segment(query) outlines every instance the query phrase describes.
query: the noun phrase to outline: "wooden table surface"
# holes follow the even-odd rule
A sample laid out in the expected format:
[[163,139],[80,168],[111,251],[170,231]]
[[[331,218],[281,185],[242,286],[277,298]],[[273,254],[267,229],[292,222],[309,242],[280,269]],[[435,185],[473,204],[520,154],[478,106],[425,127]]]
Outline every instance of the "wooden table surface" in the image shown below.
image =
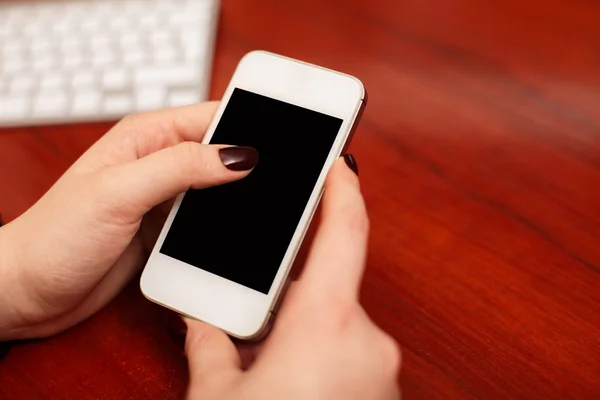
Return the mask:
[[[462,0],[223,0],[211,96],[219,99],[241,55],[258,47],[358,75],[369,90],[370,102],[351,149],[360,164],[362,185],[372,220],[371,246],[361,300],[373,319],[396,338],[403,348],[404,362],[400,381],[406,399],[600,399],[600,2],[591,0],[517,0],[495,1]],[[169,329],[173,315],[141,298],[136,282],[94,318],[52,339],[18,344],[0,364],[0,399],[181,399],[186,389],[186,365],[179,339]],[[110,127],[110,123],[0,130],[0,211],[8,221],[15,218],[37,200],[77,156]]]

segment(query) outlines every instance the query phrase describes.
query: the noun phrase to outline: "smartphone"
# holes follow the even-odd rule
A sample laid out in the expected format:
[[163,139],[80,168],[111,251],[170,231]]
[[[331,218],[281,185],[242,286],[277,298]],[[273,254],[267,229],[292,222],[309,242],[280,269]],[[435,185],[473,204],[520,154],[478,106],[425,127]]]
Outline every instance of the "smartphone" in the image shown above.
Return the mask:
[[205,136],[203,143],[251,146],[258,150],[259,160],[252,172],[242,180],[211,188],[188,191],[177,198],[141,276],[141,290],[147,298],[179,313],[209,323],[240,339],[255,339],[265,334],[284,290],[288,274],[322,194],[325,178],[333,163],[347,147],[366,103],[366,93],[361,82],[352,76],[263,51],[252,51],[241,59]]

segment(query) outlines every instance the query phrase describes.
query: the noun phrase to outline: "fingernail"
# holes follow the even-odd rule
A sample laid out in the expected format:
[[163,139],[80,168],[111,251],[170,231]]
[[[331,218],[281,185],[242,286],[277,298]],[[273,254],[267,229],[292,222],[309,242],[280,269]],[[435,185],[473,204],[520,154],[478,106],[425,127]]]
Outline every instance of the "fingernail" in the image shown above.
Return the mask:
[[354,157],[350,154],[345,154],[343,157],[345,162],[350,169],[357,175],[359,174],[358,167],[357,163]]
[[253,147],[237,146],[233,146],[219,149],[219,155],[226,168],[235,171],[246,171],[254,168],[258,161],[258,153]]

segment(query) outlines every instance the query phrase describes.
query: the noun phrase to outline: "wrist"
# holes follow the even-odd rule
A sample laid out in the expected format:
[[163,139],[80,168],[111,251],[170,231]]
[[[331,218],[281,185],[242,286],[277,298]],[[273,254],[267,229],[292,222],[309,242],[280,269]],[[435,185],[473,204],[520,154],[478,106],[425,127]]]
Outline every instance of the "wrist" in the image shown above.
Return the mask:
[[26,337],[26,324],[18,306],[24,299],[24,292],[18,276],[19,270],[17,251],[11,233],[13,226],[0,226],[0,341],[4,341],[16,339],[21,339]]
[[23,224],[19,225],[16,221],[0,227],[0,342],[24,339],[42,338],[51,336],[60,332],[73,325],[77,322],[72,313],[66,313],[47,304],[35,289],[40,287],[39,282],[32,282],[33,276],[27,267],[33,265],[24,239],[30,239]]

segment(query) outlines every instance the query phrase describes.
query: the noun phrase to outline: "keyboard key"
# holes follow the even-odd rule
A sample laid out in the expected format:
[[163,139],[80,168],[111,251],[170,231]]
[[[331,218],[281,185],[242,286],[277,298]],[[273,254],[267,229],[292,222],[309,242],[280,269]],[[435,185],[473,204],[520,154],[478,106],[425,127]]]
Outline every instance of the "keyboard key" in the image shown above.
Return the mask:
[[184,48],[196,48],[201,46],[202,42],[202,37],[198,35],[197,31],[193,29],[187,28],[181,30],[180,34],[179,39],[181,43]]
[[201,38],[189,31],[183,31],[180,36],[180,40],[183,50],[185,57],[189,60],[196,60],[201,57],[206,50],[206,48],[201,41]]
[[145,52],[140,49],[135,49],[137,50],[133,50],[126,52],[123,56],[123,62],[127,65],[140,65],[144,63],[147,57]]
[[52,27],[52,28],[55,33],[61,34],[65,34],[68,32],[73,30],[74,28],[68,21],[64,20],[63,21],[59,21],[54,23]]
[[20,55],[24,53],[25,49],[22,44],[18,41],[12,42],[13,41],[8,41],[2,45],[2,56],[4,59],[11,58],[15,56],[15,54],[19,54]]
[[150,36],[150,40],[151,40],[154,46],[160,47],[164,46],[167,47],[172,45],[173,36],[166,30],[162,29],[164,30],[157,30],[153,32]]
[[95,35],[90,39],[90,43],[93,51],[104,51],[108,49],[110,49],[111,41],[110,37],[109,36],[99,35]]
[[105,96],[103,104],[103,110],[105,113],[122,115],[127,114],[131,112],[133,108],[133,103],[131,97],[127,94],[121,93],[119,94],[110,94]]
[[48,70],[53,67],[56,63],[55,60],[50,54],[43,56],[34,59],[32,67],[33,70],[39,72],[43,72]]
[[199,72],[197,66],[193,65],[175,65],[171,66],[160,66],[140,67],[135,73],[135,83],[140,86],[149,84],[160,85],[186,85],[195,84],[199,77]]
[[168,103],[170,107],[174,107],[190,105],[196,103],[200,101],[200,97],[196,90],[187,90],[183,89],[181,90],[175,90],[171,92],[168,99]]
[[35,81],[33,76],[29,75],[24,75],[20,76],[17,76],[10,81],[10,91],[13,93],[20,93],[27,92],[31,91],[34,86]]
[[55,4],[49,3],[37,2],[34,6],[37,12],[38,18],[40,20],[49,20],[56,19],[56,15],[62,15],[64,9],[63,5],[59,3]]
[[32,112],[32,117],[53,117],[65,115],[67,110],[67,97],[64,93],[58,92],[43,92],[38,94],[34,101]]
[[19,97],[11,95],[12,96],[6,97],[0,96],[0,124],[3,119],[10,120],[18,118],[22,118],[27,115],[28,107],[28,101],[26,97]]
[[158,18],[156,15],[148,14],[142,16],[139,21],[139,25],[142,27],[147,28],[152,28],[158,25]]
[[41,38],[37,37],[32,40],[30,47],[31,51],[35,54],[44,53],[46,53],[50,50],[52,46],[52,42],[44,38]]
[[41,89],[47,91],[52,91],[60,89],[64,84],[64,80],[62,76],[58,75],[49,75],[51,76],[46,76],[41,79],[40,86]]
[[11,58],[2,60],[1,64],[0,64],[2,72],[10,76],[11,75],[21,71],[25,66],[25,64],[21,59],[17,58],[15,58],[9,59]]
[[90,13],[89,15],[90,9],[89,4],[86,4],[86,2],[72,2],[66,7],[65,12],[66,18],[70,21],[76,21],[78,22],[77,26],[81,26],[81,22],[86,19],[89,19]]
[[202,20],[202,16],[194,13],[178,13],[170,16],[169,23],[174,26],[177,26],[181,24],[189,24],[198,23]]
[[174,13],[181,12],[182,3],[180,2],[166,1],[159,1],[156,5],[157,11],[158,11],[160,15],[170,15]]
[[113,30],[120,31],[128,27],[128,25],[130,25],[133,23],[130,21],[128,21],[128,19],[124,17],[120,16],[119,17],[112,19],[109,23],[110,26]]
[[60,48],[65,54],[69,54],[73,52],[80,52],[82,45],[82,41],[80,37],[72,35],[62,38],[60,44]]
[[[0,55],[0,72],[3,68],[2,65],[7,64],[16,63],[21,64],[25,63],[26,60],[27,62],[27,58],[25,53],[21,51],[11,51],[6,53],[9,53]],[[13,68],[15,67],[11,67],[9,68]],[[19,69],[21,68],[20,66]]]
[[28,24],[22,28],[22,31],[25,35],[30,36],[37,36],[39,35],[47,29],[47,27],[42,24]]
[[80,91],[74,96],[70,112],[71,115],[79,116],[84,115],[92,115],[98,112],[101,100],[101,96],[99,92],[91,91]]
[[71,83],[72,87],[75,89],[87,88],[91,87],[95,85],[95,77],[93,72],[89,71],[79,71],[81,72],[76,72],[73,76]]
[[73,53],[73,54],[64,55],[62,58],[62,66],[66,68],[71,69],[77,68],[84,64],[85,60],[82,54],[77,53]]
[[105,90],[113,91],[117,91],[124,90],[128,85],[128,78],[127,74],[125,70],[113,69],[115,70],[109,70],[105,72],[102,80],[102,84]]
[[138,90],[136,94],[136,101],[135,106],[136,110],[140,111],[144,111],[157,109],[163,107],[166,94],[166,92],[163,88],[157,87],[145,87]]
[[170,64],[175,61],[177,57],[177,53],[174,48],[170,47],[162,47],[155,50],[154,59],[155,63],[160,64]]
[[98,67],[102,67],[110,65],[114,63],[115,59],[115,57],[113,53],[109,50],[110,51],[97,51],[92,54],[92,58],[91,59],[92,65]]
[[99,21],[92,18],[86,18],[82,20],[81,25],[81,29],[85,31],[95,31],[99,29],[100,25]]
[[140,12],[144,13],[144,14],[150,11],[147,5],[146,0],[128,0],[122,4],[123,11],[128,14],[132,14],[138,16],[139,16]]
[[[115,16],[114,15],[116,10],[114,9],[114,5],[109,2],[101,1],[97,1],[95,2],[94,3],[94,7],[92,11],[96,17],[110,16],[109,17]],[[112,14],[111,16],[111,12],[112,10]]]
[[0,26],[0,37],[13,37],[19,33],[20,26],[18,22],[14,22],[10,20],[8,22],[1,25]]
[[45,46],[32,46],[29,50],[30,55],[32,59],[42,59],[51,58],[54,56],[54,52],[51,50],[49,46],[43,47]]
[[138,49],[141,45],[139,36],[135,33],[128,33],[121,36],[120,41],[121,48],[126,51]]

